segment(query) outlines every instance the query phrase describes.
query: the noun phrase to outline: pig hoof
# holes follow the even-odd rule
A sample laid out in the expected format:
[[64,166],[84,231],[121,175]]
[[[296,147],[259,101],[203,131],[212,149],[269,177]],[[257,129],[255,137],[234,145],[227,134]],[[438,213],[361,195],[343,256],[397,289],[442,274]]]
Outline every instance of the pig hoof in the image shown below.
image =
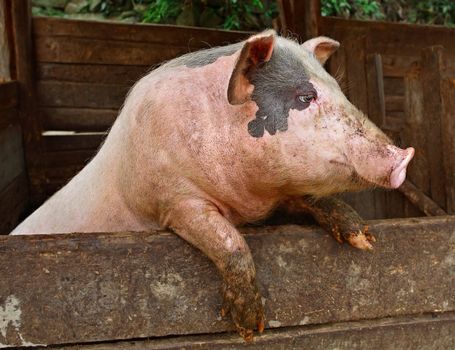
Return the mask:
[[348,243],[352,246],[359,249],[364,250],[372,250],[373,248],[372,243],[376,242],[376,238],[370,233],[368,232],[368,228],[366,225],[363,230],[352,231],[345,234],[343,236]]
[[243,337],[246,342],[252,342],[254,337],[254,330],[256,329],[261,333],[263,332],[265,325],[265,320],[261,296],[257,289],[257,287],[253,285],[245,286],[240,285],[236,287],[225,285],[224,290],[224,296],[223,305],[221,309],[221,314],[224,318],[229,312],[236,327],[237,332]]

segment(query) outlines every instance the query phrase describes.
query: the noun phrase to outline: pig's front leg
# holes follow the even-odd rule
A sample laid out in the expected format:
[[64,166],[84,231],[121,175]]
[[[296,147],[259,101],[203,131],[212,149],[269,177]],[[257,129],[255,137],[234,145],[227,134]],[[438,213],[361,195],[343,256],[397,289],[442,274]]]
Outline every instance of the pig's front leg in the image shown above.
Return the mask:
[[179,203],[177,208],[172,211],[169,225],[178,235],[198,248],[215,263],[223,279],[223,295],[224,299],[221,311],[222,316],[230,314],[240,335],[247,341],[251,341],[253,337],[253,331],[257,328],[261,333],[264,328],[265,321],[261,295],[258,290],[254,263],[248,246],[241,234],[237,231],[235,227],[222,216],[216,207],[204,201],[196,200],[188,200]]
[[313,216],[318,223],[327,231],[332,234],[337,241],[341,243],[345,241],[357,248],[365,250],[369,250],[373,248],[371,243],[376,241],[373,235],[368,232],[368,227],[364,221],[355,210],[343,201],[334,197],[329,197],[317,199],[301,197],[298,197],[289,199],[283,203],[283,207],[288,211],[295,214],[303,213],[307,213]]

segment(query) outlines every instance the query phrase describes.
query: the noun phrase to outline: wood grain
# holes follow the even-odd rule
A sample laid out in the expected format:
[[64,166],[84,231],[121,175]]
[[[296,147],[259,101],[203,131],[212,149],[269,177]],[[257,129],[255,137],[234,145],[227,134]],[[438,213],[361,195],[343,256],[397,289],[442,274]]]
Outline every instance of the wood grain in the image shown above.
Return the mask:
[[[213,265],[198,251],[175,235],[167,233],[104,233],[37,236],[16,236],[0,237],[0,274],[5,282],[0,284],[0,305],[18,310],[11,317],[19,320],[9,324],[5,337],[0,334],[0,344],[18,345],[28,342],[36,344],[62,344],[176,335],[232,331],[232,323],[219,319],[220,297],[220,280]],[[243,229],[255,261],[261,290],[265,300],[268,328],[284,327],[402,316],[413,314],[455,311],[454,249],[455,217],[405,219],[370,222],[371,231],[378,239],[373,252],[363,252],[337,243],[320,229],[298,226],[259,227]]]

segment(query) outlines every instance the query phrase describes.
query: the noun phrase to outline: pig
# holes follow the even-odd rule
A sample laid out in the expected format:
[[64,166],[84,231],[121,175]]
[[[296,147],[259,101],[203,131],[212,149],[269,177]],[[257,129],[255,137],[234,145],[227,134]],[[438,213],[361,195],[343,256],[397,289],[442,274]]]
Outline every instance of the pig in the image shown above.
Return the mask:
[[355,191],[377,186],[392,189],[398,188],[405,179],[407,166],[414,154],[414,148],[400,149],[345,97],[336,81],[323,68],[324,63],[339,46],[338,41],[325,37],[317,37],[300,44],[293,40],[278,36],[273,30],[266,30],[240,43],[191,53],[165,63],[138,81],[130,92],[118,117],[98,153],[81,172],[15,229],[11,234],[43,234],[48,233],[140,231],[167,227],[199,249],[213,261],[220,273],[223,283],[222,315],[230,315],[240,335],[248,341],[252,340],[255,331],[263,332],[265,319],[252,255],[237,226],[263,219],[278,207],[293,213],[309,213],[340,242],[345,241],[360,249],[371,249],[374,239],[354,210],[332,195],[347,191]]

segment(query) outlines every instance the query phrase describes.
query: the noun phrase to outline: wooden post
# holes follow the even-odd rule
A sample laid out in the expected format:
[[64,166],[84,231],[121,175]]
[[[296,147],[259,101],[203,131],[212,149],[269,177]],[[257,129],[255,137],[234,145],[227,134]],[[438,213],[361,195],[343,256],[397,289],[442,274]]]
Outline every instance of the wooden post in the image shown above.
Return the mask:
[[443,79],[441,83],[441,101],[442,105],[441,124],[441,140],[443,164],[444,171],[443,174],[445,182],[446,198],[446,211],[450,214],[455,214],[455,134],[455,78],[453,75],[452,77]]
[[[442,126],[441,121],[442,112],[441,93],[441,75],[444,68],[442,57],[443,48],[439,46],[435,46],[422,50],[421,63],[421,76],[423,107],[423,126],[426,133],[426,152],[428,155],[428,168],[430,179],[430,196],[441,208],[446,209],[446,194],[443,158]],[[453,145],[449,149],[453,149]]]
[[18,108],[20,121],[22,130],[24,150],[32,203],[38,202],[40,195],[40,188],[43,182],[41,158],[41,128],[38,109],[37,107],[33,74],[32,36],[31,17],[31,10],[29,1],[25,0],[6,0],[6,11],[8,11],[11,19],[12,35],[12,41],[10,45],[14,59],[11,63],[12,67],[12,79],[17,80],[19,88],[19,104]]
[[5,0],[0,0],[0,83],[10,80],[10,61],[8,43],[6,23],[5,12]]
[[293,16],[294,20],[293,29],[299,36],[303,41],[315,37],[319,35],[319,26],[321,14],[321,4],[320,0],[294,0],[292,8],[293,8]]

